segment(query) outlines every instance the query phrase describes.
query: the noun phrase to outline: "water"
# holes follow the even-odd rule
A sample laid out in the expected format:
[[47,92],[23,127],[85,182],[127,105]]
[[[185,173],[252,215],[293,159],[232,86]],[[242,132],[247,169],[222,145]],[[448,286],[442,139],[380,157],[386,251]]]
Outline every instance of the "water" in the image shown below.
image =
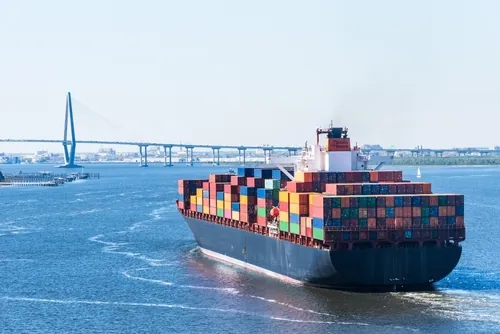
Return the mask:
[[[446,279],[438,283],[436,291],[423,293],[356,293],[331,291],[295,286],[208,259],[198,253],[193,237],[175,207],[178,178],[202,178],[212,171],[225,170],[217,167],[171,168],[112,165],[108,166],[91,166],[85,171],[101,173],[101,179],[80,181],[55,188],[0,188],[0,328],[2,332],[79,333],[89,332],[208,333],[240,333],[245,332],[278,333],[302,332],[315,333],[349,331],[363,333],[454,332],[498,332],[500,328],[500,259],[496,237],[500,234],[498,193],[500,189],[500,168],[421,168],[422,180],[433,182],[433,191],[465,193],[467,237],[462,258],[456,270]],[[3,166],[4,172],[49,170],[48,166]],[[416,179],[416,168],[405,168],[406,178]]]

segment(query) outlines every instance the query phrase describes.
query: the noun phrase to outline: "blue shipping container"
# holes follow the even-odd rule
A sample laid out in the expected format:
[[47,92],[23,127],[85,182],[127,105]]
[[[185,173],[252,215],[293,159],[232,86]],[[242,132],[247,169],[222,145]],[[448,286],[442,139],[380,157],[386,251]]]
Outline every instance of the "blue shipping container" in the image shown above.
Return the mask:
[[323,229],[323,228],[325,225],[325,223],[323,219],[321,218],[313,218],[312,221],[312,227],[314,228]]
[[233,202],[231,205],[232,212],[233,211],[240,211],[240,203],[236,202]]
[[299,224],[300,222],[300,218],[299,214],[291,213],[290,214],[290,223],[292,223]]
[[224,200],[224,192],[217,192],[216,195],[216,199],[219,200]]

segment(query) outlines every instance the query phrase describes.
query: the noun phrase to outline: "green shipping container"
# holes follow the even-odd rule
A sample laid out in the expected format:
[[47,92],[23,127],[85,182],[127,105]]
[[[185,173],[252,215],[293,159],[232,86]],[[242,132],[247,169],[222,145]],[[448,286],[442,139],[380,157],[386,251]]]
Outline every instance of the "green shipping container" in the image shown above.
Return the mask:
[[279,226],[280,231],[290,232],[289,231],[289,223],[287,222],[280,221]]
[[375,208],[376,206],[376,197],[372,196],[367,198],[367,207],[370,208]]
[[350,208],[350,218],[358,218],[359,216],[359,209],[357,208]]
[[313,239],[324,241],[324,230],[322,229],[317,228],[313,228]]
[[219,208],[217,210],[217,216],[222,217],[224,217],[224,210]]
[[441,206],[447,206],[448,202],[448,196],[444,195],[440,195],[439,197],[438,195],[438,205]]
[[359,204],[359,208],[367,208],[367,197],[363,196],[360,196],[358,200]]
[[342,208],[341,211],[341,217],[344,218],[349,218],[350,216],[350,209],[348,208]]
[[341,208],[341,199],[338,197],[332,199],[332,207],[335,208]]
[[359,223],[358,223],[360,228],[366,228],[367,226],[367,219],[365,218],[361,218],[360,220],[359,218]]
[[422,207],[421,210],[421,216],[424,217],[429,217],[429,207]]
[[289,226],[290,227],[290,231],[288,232],[298,235],[300,235],[300,224],[298,224],[290,223]]
[[257,215],[261,217],[267,217],[267,213],[266,208],[262,207],[258,207],[257,210]]

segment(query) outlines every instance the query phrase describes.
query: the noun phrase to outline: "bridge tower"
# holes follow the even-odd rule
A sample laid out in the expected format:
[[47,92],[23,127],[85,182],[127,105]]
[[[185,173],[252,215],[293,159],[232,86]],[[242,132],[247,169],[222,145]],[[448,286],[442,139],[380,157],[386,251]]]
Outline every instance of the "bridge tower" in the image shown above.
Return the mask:
[[[58,166],[61,168],[80,168],[83,167],[75,164],[76,143],[76,139],[74,125],[73,112],[72,105],[71,94],[72,93],[68,92],[66,102],[65,123],[63,144],[65,161],[64,165]],[[68,129],[68,120],[69,124],[71,133],[71,141],[67,141]],[[68,151],[68,144],[70,144],[70,151]]]

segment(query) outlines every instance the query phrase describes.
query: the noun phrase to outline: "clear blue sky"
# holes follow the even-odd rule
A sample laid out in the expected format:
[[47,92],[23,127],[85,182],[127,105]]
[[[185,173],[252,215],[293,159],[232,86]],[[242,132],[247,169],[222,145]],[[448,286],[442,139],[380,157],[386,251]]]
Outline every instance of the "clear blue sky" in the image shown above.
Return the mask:
[[[351,136],[360,143],[406,146],[423,145],[429,147],[499,144],[500,68],[500,1],[425,0],[421,1],[314,1],[273,0],[235,1],[102,0],[96,1],[31,0],[27,1],[3,1],[0,12],[0,128],[1,138],[62,138],[66,92],[71,91],[75,100],[78,139],[133,140],[196,143],[301,145],[306,140],[313,140],[315,126],[327,124],[333,119],[350,128]],[[18,150],[22,146],[0,144],[0,151]],[[59,150],[57,146],[30,145],[22,147]]]

